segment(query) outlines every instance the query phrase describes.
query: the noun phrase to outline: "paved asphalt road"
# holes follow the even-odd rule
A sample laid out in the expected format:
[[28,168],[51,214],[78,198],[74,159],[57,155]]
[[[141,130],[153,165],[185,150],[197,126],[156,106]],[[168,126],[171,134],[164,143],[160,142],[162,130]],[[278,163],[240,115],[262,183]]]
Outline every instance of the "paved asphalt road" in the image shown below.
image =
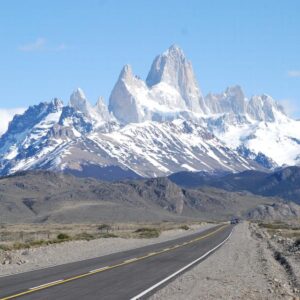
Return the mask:
[[[147,246],[140,248],[91,259],[48,268],[4,277],[0,277],[0,300],[7,299],[44,299],[42,300],[59,299],[84,299],[86,300],[99,299],[103,300],[108,299],[131,299],[175,273],[179,270],[185,268],[192,262],[196,263],[205,258],[201,256],[210,254],[214,249],[222,244],[229,236],[234,225],[220,225],[204,231],[200,233],[170,241]],[[154,289],[144,296],[137,299],[147,298]]]

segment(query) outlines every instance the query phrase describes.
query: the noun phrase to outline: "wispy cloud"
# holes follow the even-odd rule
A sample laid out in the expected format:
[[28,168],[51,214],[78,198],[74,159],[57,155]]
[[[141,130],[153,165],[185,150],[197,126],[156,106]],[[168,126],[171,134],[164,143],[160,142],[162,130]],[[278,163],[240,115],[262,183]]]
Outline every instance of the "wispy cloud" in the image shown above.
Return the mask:
[[26,52],[31,52],[44,50],[47,42],[48,41],[44,38],[37,38],[35,41],[27,44],[25,44],[19,47],[20,50]]
[[291,70],[287,72],[288,77],[295,78],[300,77],[300,70]]
[[299,110],[299,106],[298,102],[294,99],[283,99],[279,101],[282,106],[284,107],[285,111],[289,116],[298,118],[299,116],[300,111]]
[[64,51],[67,47],[65,43],[62,43],[58,45],[50,45],[46,38],[37,38],[34,42],[28,43],[20,46],[19,49],[20,51],[27,52],[47,51],[55,51],[59,52],[60,51]]
[[23,108],[5,109],[1,109],[0,107],[0,136],[7,130],[9,122],[12,120],[15,114],[21,114],[26,110]]

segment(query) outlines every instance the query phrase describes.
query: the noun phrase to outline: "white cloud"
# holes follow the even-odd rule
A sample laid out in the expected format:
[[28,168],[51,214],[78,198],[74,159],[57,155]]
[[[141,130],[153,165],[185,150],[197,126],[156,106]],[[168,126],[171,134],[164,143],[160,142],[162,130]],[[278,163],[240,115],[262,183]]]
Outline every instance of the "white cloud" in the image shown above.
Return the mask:
[[25,52],[47,51],[62,51],[66,49],[66,44],[62,43],[57,45],[49,45],[48,41],[44,38],[37,38],[34,42],[26,44],[23,45],[19,47],[19,50]]
[[284,107],[285,111],[286,112],[288,116],[290,116],[294,118],[298,118],[299,116],[300,111],[299,109],[299,105],[296,100],[292,99],[284,99],[279,101],[282,106]]
[[12,120],[15,114],[21,114],[26,110],[23,108],[5,109],[1,109],[0,107],[0,136],[7,130],[9,122]]
[[295,78],[300,77],[300,70],[291,70],[287,72],[288,77],[290,77]]
[[34,42],[23,45],[19,47],[20,50],[26,52],[30,52],[44,50],[47,42],[48,41],[44,38],[37,38]]

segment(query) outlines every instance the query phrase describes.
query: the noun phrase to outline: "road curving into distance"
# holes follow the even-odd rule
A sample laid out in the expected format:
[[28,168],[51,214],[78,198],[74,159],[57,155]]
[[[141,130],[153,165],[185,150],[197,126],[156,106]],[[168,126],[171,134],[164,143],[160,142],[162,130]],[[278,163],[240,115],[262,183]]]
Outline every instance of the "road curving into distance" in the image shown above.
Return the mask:
[[234,225],[222,224],[195,234],[173,240],[100,257],[66,264],[0,278],[0,300],[17,299],[64,299],[106,300],[123,299],[145,299],[155,291],[180,274],[206,258],[224,244],[230,236]]

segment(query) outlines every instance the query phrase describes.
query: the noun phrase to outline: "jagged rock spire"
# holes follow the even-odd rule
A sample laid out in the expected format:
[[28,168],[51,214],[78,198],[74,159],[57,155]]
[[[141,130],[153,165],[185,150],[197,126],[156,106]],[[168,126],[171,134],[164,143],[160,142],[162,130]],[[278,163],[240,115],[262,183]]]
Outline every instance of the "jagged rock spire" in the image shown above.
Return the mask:
[[164,82],[173,87],[179,92],[184,100],[187,107],[190,110],[197,113],[201,112],[205,113],[207,110],[193,70],[192,64],[185,56],[183,50],[176,45],[172,45],[169,49],[162,54],[156,57],[152,65],[149,73],[146,80],[147,85],[151,87],[161,82]]

